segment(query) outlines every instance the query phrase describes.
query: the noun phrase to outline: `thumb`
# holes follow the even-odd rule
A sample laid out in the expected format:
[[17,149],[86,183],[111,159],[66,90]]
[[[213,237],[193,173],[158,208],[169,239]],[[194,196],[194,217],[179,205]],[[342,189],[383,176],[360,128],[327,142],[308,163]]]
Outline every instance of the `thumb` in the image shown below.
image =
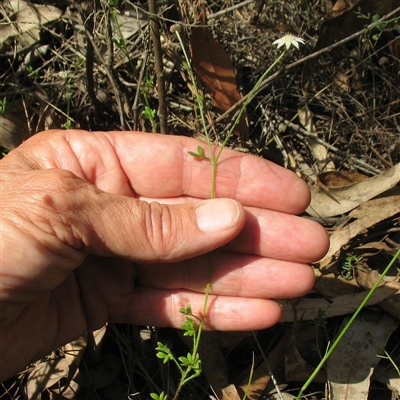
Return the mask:
[[171,205],[154,202],[149,203],[123,196],[104,194],[96,197],[96,201],[101,203],[89,209],[98,211],[94,213],[84,213],[89,219],[86,224],[96,233],[92,237],[89,246],[91,251],[99,255],[113,255],[143,262],[149,262],[176,261],[205,253],[221,246],[234,238],[241,230],[245,221],[245,215],[243,207],[237,201],[230,199],[217,199]]

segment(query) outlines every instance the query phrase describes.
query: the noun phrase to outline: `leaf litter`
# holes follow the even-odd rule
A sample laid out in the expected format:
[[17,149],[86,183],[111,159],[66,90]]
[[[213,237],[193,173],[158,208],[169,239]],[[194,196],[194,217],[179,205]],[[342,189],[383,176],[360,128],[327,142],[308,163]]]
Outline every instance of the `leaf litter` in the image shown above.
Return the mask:
[[[280,71],[247,107],[248,129],[231,140],[230,147],[256,154],[293,169],[309,183],[313,201],[303,217],[315,219],[325,226],[331,237],[331,248],[325,258],[314,265],[316,284],[313,292],[301,299],[282,301],[283,315],[280,324],[268,330],[255,333],[213,333],[204,343],[205,375],[184,390],[182,398],[204,398],[237,399],[247,393],[250,399],[293,398],[339,331],[341,326],[361,302],[400,245],[400,146],[399,39],[397,27],[385,26],[377,42],[364,33],[342,45],[330,48],[334,43],[351,35],[372,21],[355,19],[356,2],[276,2],[267,5],[257,1],[218,2],[206,4],[207,27],[193,25],[200,15],[191,1],[179,0],[177,4],[160,5],[170,132],[203,138],[195,117],[196,105],[189,93],[181,50],[167,28],[171,23],[184,22],[183,29],[191,49],[196,72],[204,84],[204,99],[215,143],[223,141],[227,123],[219,122],[219,115],[238,103],[276,56],[271,43],[285,31],[305,38],[307,44],[298,52],[289,52],[284,64],[292,67]],[[150,124],[143,114],[144,100],[139,89],[145,87],[150,105],[157,109],[157,89],[144,83],[154,72],[146,20],[146,3],[120,1],[118,15],[126,48],[117,45],[121,37],[116,34],[114,46],[106,40],[104,19],[107,14],[104,6],[96,9],[91,2],[48,3],[7,0],[1,5],[0,46],[1,65],[0,100],[8,99],[1,120],[0,145],[9,150],[40,129],[64,126],[69,120],[73,127],[87,129],[121,129],[120,114],[129,128],[149,130]],[[83,357],[83,349],[93,349],[93,342],[82,337],[27,369],[2,389],[6,398],[80,398],[126,399],[127,395],[147,399],[151,391],[174,386],[175,372],[160,365],[155,357],[154,344],[159,338],[172,345],[178,353],[187,354],[186,345],[174,330],[110,325],[101,334],[94,355]],[[398,261],[333,354],[324,371],[318,375],[309,392],[316,399],[389,399],[400,394],[398,334],[400,315]],[[400,1],[368,2],[364,16],[392,12]],[[90,32],[99,51],[94,53],[83,24],[91,14],[97,20]],[[306,63],[290,66],[296,61],[318,49],[326,52]],[[95,77],[95,83],[86,81],[87,70]],[[342,272],[346,265],[348,279]]]

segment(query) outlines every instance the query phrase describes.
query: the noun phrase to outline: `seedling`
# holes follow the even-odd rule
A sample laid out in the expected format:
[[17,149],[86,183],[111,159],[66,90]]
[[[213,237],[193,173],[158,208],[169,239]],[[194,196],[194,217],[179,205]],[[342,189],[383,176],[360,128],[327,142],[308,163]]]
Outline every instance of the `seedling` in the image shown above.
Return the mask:
[[363,258],[355,255],[351,255],[353,256],[348,256],[342,266],[341,273],[342,278],[348,280],[352,279],[353,276],[354,266]]

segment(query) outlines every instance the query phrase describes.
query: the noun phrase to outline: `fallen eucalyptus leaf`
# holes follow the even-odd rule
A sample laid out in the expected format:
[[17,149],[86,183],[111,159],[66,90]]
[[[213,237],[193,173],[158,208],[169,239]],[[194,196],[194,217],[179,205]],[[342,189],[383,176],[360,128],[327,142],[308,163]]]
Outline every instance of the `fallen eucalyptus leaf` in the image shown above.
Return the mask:
[[[385,313],[368,310],[363,310],[343,337],[327,362],[328,382],[330,382],[330,398],[333,400],[356,400],[368,399],[370,384],[370,379],[375,367],[380,360],[377,356],[383,353],[383,349],[390,336],[397,327],[399,322]],[[350,315],[343,322],[343,327],[349,321]]]
[[[297,302],[293,300],[291,301],[287,300],[279,301],[283,309],[282,317],[280,323],[293,322],[300,319],[303,321],[307,321],[314,320],[319,314],[321,310],[324,311],[324,317],[329,318],[353,313],[364,299],[369,291],[363,291],[356,293],[337,297],[329,301],[323,298],[305,298],[301,299]],[[387,284],[377,288],[367,304],[368,306],[375,305],[391,297],[398,291],[398,287],[395,287],[396,285]]]
[[30,4],[28,7],[22,8],[10,16],[11,23],[7,23],[0,25],[0,51],[10,55],[30,47],[40,40],[40,33],[43,25],[56,21],[61,17],[62,11],[56,7],[36,4]]
[[312,202],[306,211],[309,215],[317,217],[331,217],[345,213],[392,188],[400,181],[400,162],[393,167],[381,174],[377,176],[352,184],[337,188],[324,188],[317,186],[310,187]]
[[[242,98],[241,94],[237,91],[236,75],[233,65],[228,55],[222,45],[213,37],[211,32],[205,27],[193,27],[191,34],[191,38],[192,60],[195,71],[198,77],[203,83],[207,91],[210,95],[214,103],[221,112],[225,112],[238,102]],[[246,121],[246,116],[244,112],[236,128],[235,133],[243,139],[247,139],[249,133]]]
[[320,268],[325,268],[329,263],[334,255],[346,244],[353,238],[359,234],[364,230],[378,223],[399,213],[400,213],[400,195],[385,197],[371,200],[361,205],[350,213],[347,219],[348,224],[337,228],[330,238],[330,247],[328,252],[320,262]]

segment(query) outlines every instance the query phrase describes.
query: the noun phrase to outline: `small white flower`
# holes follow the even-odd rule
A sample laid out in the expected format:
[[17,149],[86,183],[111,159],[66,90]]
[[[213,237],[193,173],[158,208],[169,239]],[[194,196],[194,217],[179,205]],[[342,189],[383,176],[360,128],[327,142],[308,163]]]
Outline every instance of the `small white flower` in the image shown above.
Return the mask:
[[272,43],[278,46],[276,47],[279,48],[285,45],[287,50],[289,49],[291,45],[292,45],[298,49],[299,49],[299,43],[303,44],[305,43],[304,39],[295,36],[291,34],[288,34],[276,40]]

